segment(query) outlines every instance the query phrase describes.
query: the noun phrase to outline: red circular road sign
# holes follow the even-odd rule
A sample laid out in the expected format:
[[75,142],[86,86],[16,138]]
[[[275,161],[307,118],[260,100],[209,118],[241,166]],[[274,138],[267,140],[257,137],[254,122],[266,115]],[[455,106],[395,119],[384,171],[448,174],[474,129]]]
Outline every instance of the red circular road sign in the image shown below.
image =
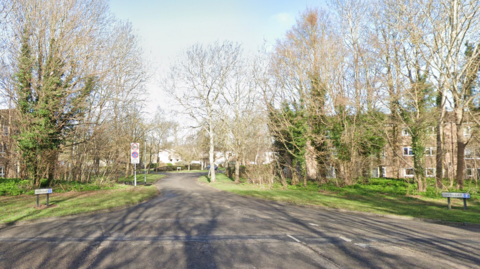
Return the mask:
[[139,148],[139,147],[138,143],[132,143],[131,145],[131,149],[134,151],[138,150]]
[[132,157],[134,158],[138,158],[139,156],[138,152],[132,152]]

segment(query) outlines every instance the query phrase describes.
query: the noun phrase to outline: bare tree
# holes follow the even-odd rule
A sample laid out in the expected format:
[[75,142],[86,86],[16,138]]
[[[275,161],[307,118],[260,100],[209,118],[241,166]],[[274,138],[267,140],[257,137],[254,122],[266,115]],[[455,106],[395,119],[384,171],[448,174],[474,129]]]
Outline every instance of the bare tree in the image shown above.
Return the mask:
[[200,127],[209,135],[209,156],[210,164],[211,182],[215,182],[214,156],[215,136],[214,123],[216,119],[222,117],[221,112],[221,95],[225,90],[231,73],[233,68],[237,63],[241,54],[241,45],[226,41],[222,43],[217,42],[213,44],[205,46],[197,44],[187,49],[171,68],[170,73],[163,83],[165,90],[170,93],[181,107],[183,113],[187,114]]
[[[6,25],[9,40],[2,67],[2,90],[6,99],[14,102],[13,106],[18,113],[27,101],[33,112],[37,114],[46,108],[50,113],[44,115],[55,128],[56,136],[48,136],[58,142],[58,146],[45,154],[30,154],[38,164],[47,167],[38,171],[47,171],[49,178],[58,177],[60,170],[64,172],[63,176],[69,179],[88,180],[92,172],[100,176],[100,162],[104,163],[103,176],[109,173],[116,174],[119,161],[124,164],[127,159],[128,144],[122,150],[119,142],[124,138],[122,131],[122,122],[132,110],[132,104],[142,107],[141,96],[146,75],[140,50],[130,24],[118,21],[109,13],[107,4],[103,1],[74,0],[37,2],[28,0],[1,2],[10,8]],[[33,131],[34,124],[28,124],[33,118],[26,114],[17,113],[15,125],[25,131]],[[20,86],[20,81],[26,82],[33,95],[28,95],[25,86]],[[59,167],[58,160],[66,164]]]
[[252,129],[258,124],[266,123],[260,120],[265,118],[262,114],[263,110],[259,109],[258,102],[259,98],[253,72],[254,70],[245,57],[238,60],[236,67],[232,68],[232,73],[224,91],[222,96],[226,106],[224,106],[225,123],[223,124],[222,133],[224,132],[225,140],[229,141],[226,145],[234,152],[235,162],[235,181],[238,183],[240,179],[240,163],[242,157],[244,160],[247,153],[247,149],[255,143],[254,135],[256,134]]

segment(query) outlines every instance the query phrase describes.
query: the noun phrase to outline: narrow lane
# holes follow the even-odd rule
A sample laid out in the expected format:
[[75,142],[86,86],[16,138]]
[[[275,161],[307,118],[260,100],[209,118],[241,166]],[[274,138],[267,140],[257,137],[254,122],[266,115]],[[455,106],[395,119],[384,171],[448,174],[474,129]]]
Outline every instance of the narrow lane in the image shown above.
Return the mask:
[[417,221],[393,219],[287,205],[253,199],[215,190],[195,183],[198,174],[172,174],[157,183],[162,192],[162,196],[142,204],[113,212],[31,224],[0,228],[0,268],[108,268],[112,267],[147,268],[356,268],[360,267],[417,268],[480,268],[480,229],[467,226],[449,226]]

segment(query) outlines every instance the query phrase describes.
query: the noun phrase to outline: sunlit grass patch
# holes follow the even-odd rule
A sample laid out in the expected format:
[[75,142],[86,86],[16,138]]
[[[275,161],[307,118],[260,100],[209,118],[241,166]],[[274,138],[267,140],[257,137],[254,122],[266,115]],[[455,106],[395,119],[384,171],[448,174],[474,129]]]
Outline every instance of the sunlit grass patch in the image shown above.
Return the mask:
[[441,197],[441,191],[436,191],[430,186],[429,190],[421,195],[412,190],[411,185],[404,181],[389,179],[371,179],[367,182],[343,187],[339,187],[332,184],[319,185],[313,182],[309,182],[306,187],[302,185],[289,185],[285,188],[278,184],[273,184],[271,188],[249,184],[245,182],[238,184],[223,174],[218,174],[215,183],[209,183],[209,178],[203,176],[198,179],[199,182],[206,183],[215,188],[241,195],[302,205],[311,205],[355,211],[368,212],[379,214],[388,214],[456,222],[480,223],[480,199],[477,191],[470,191],[472,198],[468,200],[468,210],[463,212],[463,199],[452,199],[452,210],[447,210],[447,199]]
[[[137,204],[150,198],[156,195],[159,192],[155,186],[137,186],[137,187],[121,185],[116,185],[115,189],[105,190],[78,192],[56,193],[50,194],[49,208],[39,209],[36,208],[36,195],[0,196],[0,223],[5,223],[51,217],[56,217],[82,213],[92,212],[119,207]],[[43,206],[46,202],[46,195],[40,195],[40,202]]]

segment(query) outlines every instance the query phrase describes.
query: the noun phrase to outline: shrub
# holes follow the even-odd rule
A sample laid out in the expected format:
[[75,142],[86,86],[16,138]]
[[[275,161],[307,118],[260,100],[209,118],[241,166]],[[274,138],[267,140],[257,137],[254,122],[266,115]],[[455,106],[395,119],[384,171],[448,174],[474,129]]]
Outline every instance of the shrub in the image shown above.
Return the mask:
[[172,163],[168,163],[165,165],[169,166],[173,166],[173,164]]
[[269,164],[265,164],[267,165],[250,165],[245,167],[245,166],[241,167],[240,172],[244,167],[246,177],[249,183],[257,184],[262,185],[266,185],[271,186],[274,182],[275,178],[275,174],[273,170],[273,165]]
[[[191,170],[200,170],[201,169],[201,165],[199,164],[191,164],[190,167]],[[187,168],[188,170],[188,165]]]
[[26,193],[27,192],[33,188],[33,184],[32,181],[28,180],[24,180],[17,178],[6,178],[4,179],[0,179],[0,195],[10,195],[14,196]]
[[42,179],[40,179],[40,187],[44,188],[48,187],[48,179],[44,178]]

